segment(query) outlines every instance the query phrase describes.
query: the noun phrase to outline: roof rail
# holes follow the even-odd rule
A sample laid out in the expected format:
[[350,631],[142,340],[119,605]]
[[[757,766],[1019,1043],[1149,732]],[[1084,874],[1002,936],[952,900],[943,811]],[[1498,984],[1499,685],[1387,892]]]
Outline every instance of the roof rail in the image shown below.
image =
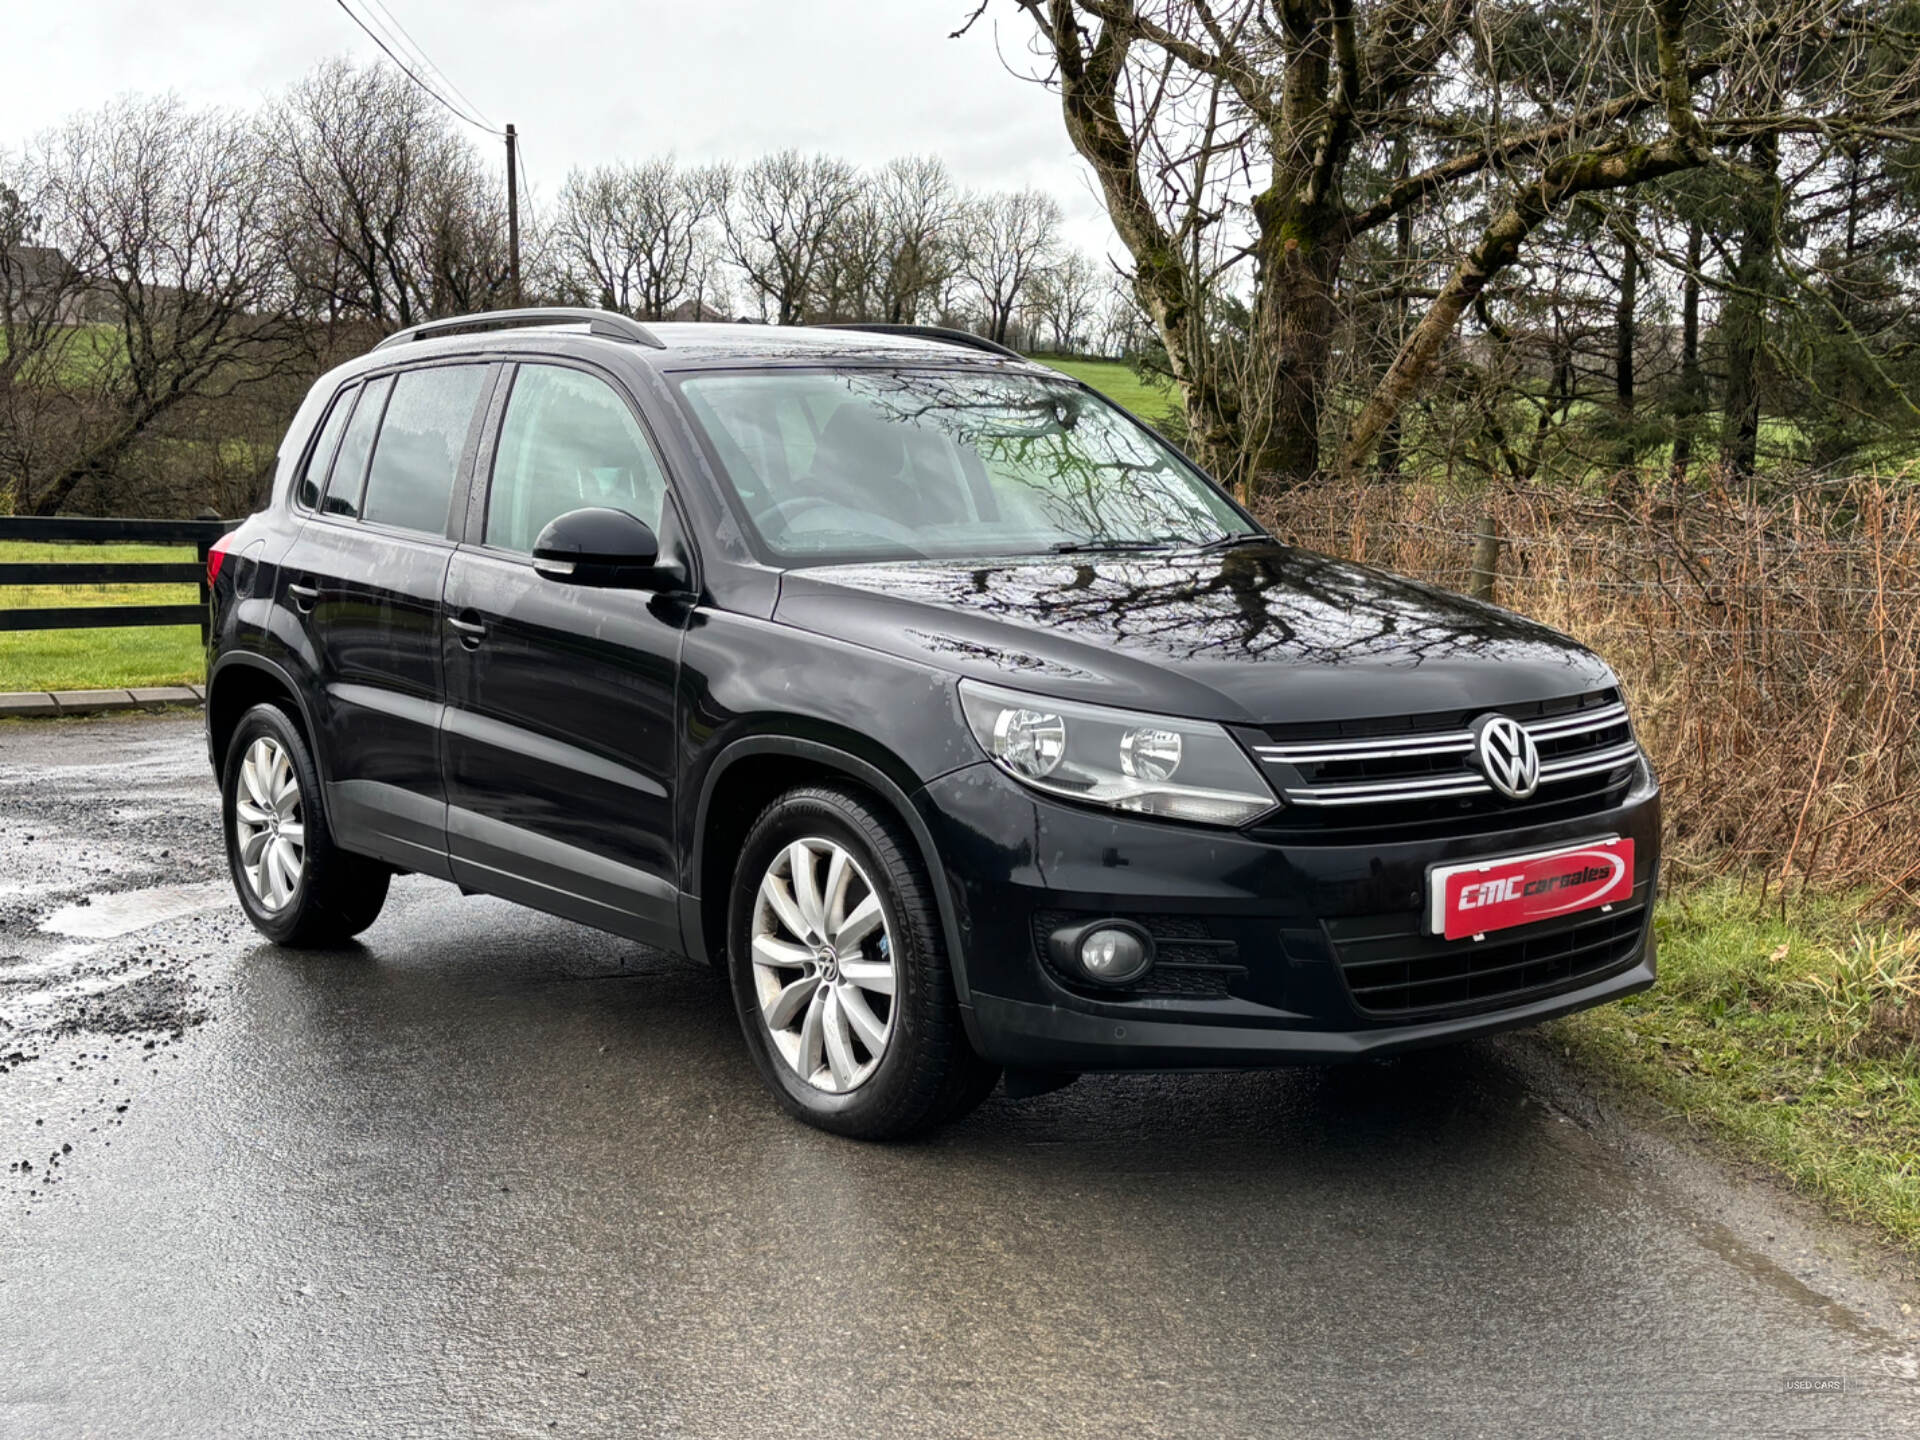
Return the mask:
[[377,349],[467,330],[585,324],[589,334],[631,342],[658,349],[667,347],[647,326],[615,312],[585,307],[541,307],[492,311],[428,321],[402,329],[384,338],[373,348]]
[[1022,360],[1027,358],[1011,348],[967,331],[946,327],[873,322],[827,324],[816,328],[834,330],[891,334],[937,341]]

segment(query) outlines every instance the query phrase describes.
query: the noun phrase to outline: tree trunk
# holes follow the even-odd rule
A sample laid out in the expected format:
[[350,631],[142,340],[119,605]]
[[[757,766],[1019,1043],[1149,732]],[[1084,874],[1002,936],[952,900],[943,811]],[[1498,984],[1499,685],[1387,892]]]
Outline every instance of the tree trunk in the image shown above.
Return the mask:
[[1238,407],[1245,444],[1240,470],[1254,498],[1313,482],[1322,475],[1320,421],[1336,317],[1334,290],[1342,257],[1339,217],[1328,208],[1315,212],[1291,205],[1283,216],[1262,213],[1265,197],[1255,205],[1262,222],[1261,257],[1250,346],[1251,355],[1270,357],[1264,371],[1247,366],[1239,381]]
[[[1392,307],[1394,318],[1394,345],[1404,343],[1409,306],[1405,290],[1411,282],[1413,216],[1411,210],[1402,210],[1395,218],[1395,250],[1396,264],[1393,278],[1396,292]],[[1383,430],[1377,452],[1376,471],[1385,476],[1398,476],[1403,468],[1402,444],[1403,414],[1397,411]],[[1410,165],[1408,142],[1403,134],[1396,142],[1396,178],[1405,179]]]
[[1633,434],[1635,403],[1635,367],[1637,286],[1639,263],[1633,212],[1630,208],[1624,216],[1621,228],[1622,256],[1615,311],[1614,359],[1616,444],[1615,449],[1615,468],[1623,474],[1632,470],[1637,457]]
[[128,402],[116,422],[106,434],[60,470],[32,502],[27,513],[39,516],[57,516],[80,484],[90,478],[111,479],[120,460],[154,424],[178,406],[205,378],[201,377],[178,377],[150,398]]
[[1740,200],[1741,238],[1731,290],[1723,313],[1727,374],[1723,403],[1722,459],[1732,477],[1744,480],[1754,475],[1761,415],[1758,364],[1764,341],[1778,217],[1778,138],[1766,134],[1753,141],[1753,162],[1762,179],[1742,187]]
[[1685,272],[1682,289],[1682,341],[1680,379],[1674,407],[1674,434],[1670,473],[1675,483],[1684,482],[1690,466],[1695,433],[1700,415],[1704,409],[1705,381],[1700,364],[1700,274],[1703,250],[1703,225],[1696,219],[1689,224]]

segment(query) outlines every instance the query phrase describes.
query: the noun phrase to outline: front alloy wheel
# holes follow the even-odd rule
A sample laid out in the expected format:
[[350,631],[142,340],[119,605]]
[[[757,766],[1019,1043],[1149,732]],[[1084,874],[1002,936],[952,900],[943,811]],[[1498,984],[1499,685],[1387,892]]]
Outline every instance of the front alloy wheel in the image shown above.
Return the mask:
[[830,786],[804,786],[783,794],[766,807],[744,837],[731,878],[725,950],[737,1012],[755,1065],[781,1106],[812,1125],[858,1139],[890,1139],[914,1134],[963,1114],[985,1097],[999,1073],[970,1049],[964,1030],[932,881],[904,822],[870,795]]
[[794,841],[778,852],[760,880],[752,921],[751,958],[761,1017],[775,1050],[796,1075],[813,1088],[834,1094],[852,1091],[869,1079],[884,1058],[891,1033],[897,980],[892,939],[874,884],[847,849],[830,839],[811,835]]
[[306,838],[300,785],[290,756],[274,737],[262,735],[252,742],[241,763],[239,774],[241,793],[236,796],[233,821],[240,868],[261,908],[271,913],[283,909],[297,891],[305,866]]

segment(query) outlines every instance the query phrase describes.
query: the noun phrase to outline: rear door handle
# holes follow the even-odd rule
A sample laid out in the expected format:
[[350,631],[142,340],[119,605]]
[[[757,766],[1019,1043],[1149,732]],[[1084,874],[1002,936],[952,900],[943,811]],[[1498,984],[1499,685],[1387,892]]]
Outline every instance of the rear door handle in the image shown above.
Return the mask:
[[477,612],[468,611],[459,616],[448,616],[448,623],[458,635],[462,644],[470,649],[477,649],[487,633],[487,626],[477,619],[464,618]]
[[297,583],[290,583],[287,587],[287,591],[296,609],[304,613],[311,613],[319,597],[319,591],[316,587]]

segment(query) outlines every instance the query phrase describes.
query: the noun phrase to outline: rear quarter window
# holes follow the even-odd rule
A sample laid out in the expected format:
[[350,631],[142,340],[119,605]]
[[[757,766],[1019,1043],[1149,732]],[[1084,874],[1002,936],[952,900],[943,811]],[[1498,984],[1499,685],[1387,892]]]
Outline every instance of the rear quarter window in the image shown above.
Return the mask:
[[366,383],[353,410],[328,475],[321,507],[323,513],[349,518],[357,516],[375,433],[392,383],[391,376],[382,376]]
[[353,403],[359,387],[355,384],[343,390],[335,397],[319,430],[318,436],[307,456],[296,490],[297,503],[308,510],[318,508],[330,466],[353,409]]

